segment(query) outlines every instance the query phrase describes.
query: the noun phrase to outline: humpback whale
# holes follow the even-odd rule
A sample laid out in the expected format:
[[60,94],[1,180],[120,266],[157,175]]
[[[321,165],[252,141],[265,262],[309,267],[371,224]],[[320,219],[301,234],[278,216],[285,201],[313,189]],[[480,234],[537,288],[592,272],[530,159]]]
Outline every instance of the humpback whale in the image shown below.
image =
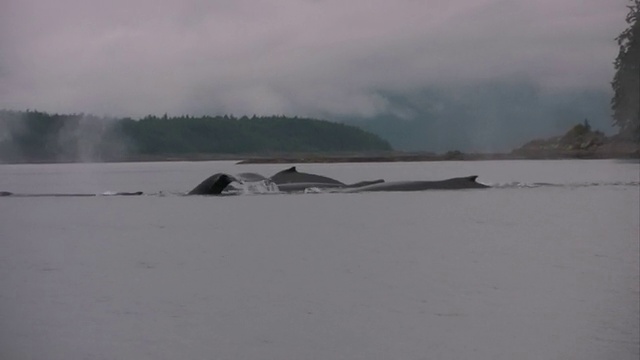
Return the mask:
[[276,184],[280,191],[288,192],[303,191],[308,188],[333,189],[342,189],[357,188],[373,184],[384,183],[383,179],[368,181],[364,181],[352,184],[346,184],[331,178],[314,174],[298,172],[295,166],[279,172],[272,176],[269,180]]
[[472,176],[460,177],[437,181],[401,181],[387,182],[362,186],[360,187],[344,189],[342,192],[364,192],[387,191],[411,191],[434,190],[451,190],[488,188],[489,186],[479,183],[476,180],[478,176],[474,175]]
[[298,172],[295,166],[287,169],[279,172],[274,175],[269,179],[278,185],[282,184],[297,183],[314,183],[332,185],[341,186],[345,186],[345,184],[337,180],[320,175]]
[[[436,181],[400,181],[386,182],[382,179],[346,184],[337,180],[321,175],[298,172],[295,166],[279,172],[268,178],[256,173],[242,173],[235,176],[224,173],[212,174],[185,195],[221,195],[226,189],[228,193],[233,194],[234,186],[228,186],[234,182],[263,182],[267,184],[275,184],[280,192],[300,192],[310,188],[316,188],[323,189],[329,192],[347,193],[362,192],[401,191],[446,190],[489,188],[489,186],[477,182],[478,175],[459,177]],[[142,195],[144,192],[121,192],[98,194],[18,194],[6,191],[0,191],[0,197],[31,197],[44,196],[48,197],[55,196],[98,196],[102,195],[129,196]]]
[[331,189],[335,192],[343,192],[347,193],[358,192],[383,191],[411,191],[434,190],[446,190],[487,188],[489,186],[476,182],[478,176],[459,177],[436,181],[401,181],[387,182],[382,179],[368,181],[364,181],[352,184],[345,184],[337,180],[320,175],[298,172],[295,166],[279,172],[270,178],[273,182],[277,184],[279,189],[286,192],[293,191],[302,191],[307,188],[315,187],[323,189]]
[[276,184],[280,192],[301,192],[309,188],[318,188],[333,192],[349,193],[360,192],[403,191],[442,190],[473,189],[488,188],[488,186],[477,182],[477,175],[434,181],[400,181],[386,182],[382,179],[346,184],[337,180],[321,175],[299,172],[295,166],[278,172],[269,178],[253,173],[243,173],[233,176],[221,173],[215,174],[205,180],[187,194],[192,195],[220,195],[232,181],[243,182],[253,182],[262,181]]
[[203,181],[190,191],[186,195],[217,195],[221,194],[224,189],[232,182],[237,180],[232,176],[227,174],[221,173],[217,173],[212,175]]

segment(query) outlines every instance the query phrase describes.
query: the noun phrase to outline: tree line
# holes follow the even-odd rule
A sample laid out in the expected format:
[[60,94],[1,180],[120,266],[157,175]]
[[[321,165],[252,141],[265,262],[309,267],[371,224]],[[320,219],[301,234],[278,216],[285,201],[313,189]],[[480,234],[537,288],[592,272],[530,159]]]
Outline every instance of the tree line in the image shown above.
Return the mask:
[[630,25],[616,38],[619,48],[619,52],[617,57],[614,62],[615,74],[612,83],[612,87],[614,91],[614,95],[611,102],[613,113],[613,118],[614,124],[620,128],[620,134],[636,141],[640,141],[640,22],[640,0],[631,0],[628,7],[629,11],[626,17],[626,22]]
[[377,136],[356,127],[317,119],[279,116],[255,116],[251,117],[217,116],[191,117],[148,116],[138,120],[127,118],[108,118],[82,114],[59,115],[35,111],[13,111],[1,110],[0,115],[0,160],[5,162],[112,161],[149,157],[176,156],[186,158],[205,155],[242,155],[257,154],[264,155],[286,153],[352,153],[381,152],[393,150],[389,143]]

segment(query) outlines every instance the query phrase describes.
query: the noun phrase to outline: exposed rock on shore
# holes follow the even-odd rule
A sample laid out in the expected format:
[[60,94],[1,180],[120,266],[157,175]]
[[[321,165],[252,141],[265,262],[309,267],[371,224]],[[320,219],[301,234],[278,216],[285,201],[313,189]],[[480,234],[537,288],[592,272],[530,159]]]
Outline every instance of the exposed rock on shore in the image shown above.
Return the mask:
[[583,124],[579,124],[570,129],[566,134],[548,139],[536,139],[525,144],[521,147],[512,151],[513,155],[520,156],[524,158],[635,158],[640,157],[640,144],[624,137],[619,135],[608,137],[600,131],[593,131],[586,120]]

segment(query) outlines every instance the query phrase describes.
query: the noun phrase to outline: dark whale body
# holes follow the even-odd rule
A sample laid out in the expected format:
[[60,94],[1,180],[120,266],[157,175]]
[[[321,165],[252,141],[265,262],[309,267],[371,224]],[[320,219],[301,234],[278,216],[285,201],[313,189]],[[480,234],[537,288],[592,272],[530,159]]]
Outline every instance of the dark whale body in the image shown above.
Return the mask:
[[[235,177],[224,173],[219,173],[211,175],[186,194],[189,195],[222,195],[224,190],[233,190],[234,186],[228,186],[233,182],[261,182],[276,184],[280,192],[301,192],[311,188],[325,189],[330,192],[350,193],[359,192],[392,191],[454,190],[465,189],[481,189],[490,187],[476,181],[478,177],[476,175],[436,181],[398,181],[386,182],[382,179],[369,181],[363,181],[352,184],[347,184],[325,176],[300,172],[294,166],[279,172],[268,178],[256,173],[245,173],[239,174]],[[130,196],[143,195],[142,191],[130,192],[122,192],[98,194],[18,194],[7,191],[0,191],[0,197],[17,197],[88,196]]]
[[460,177],[437,181],[402,181],[386,182],[382,179],[369,181],[364,181],[352,184],[346,184],[334,179],[320,175],[298,172],[295,166],[279,172],[269,178],[253,173],[240,173],[237,178],[227,174],[219,173],[210,176],[188,193],[188,195],[220,195],[232,181],[264,181],[274,183],[278,186],[278,190],[282,192],[301,192],[306,189],[313,188],[325,189],[332,192],[352,193],[357,192],[404,191],[445,190],[474,189],[488,188],[489,186],[476,182],[477,176]]
[[349,193],[356,192],[397,191],[449,190],[464,189],[473,189],[486,188],[489,186],[476,182],[477,176],[460,177],[437,181],[404,181],[386,182],[382,179],[370,181],[364,181],[352,184],[345,184],[337,180],[326,177],[320,175],[298,172],[295,166],[275,174],[270,179],[277,184],[280,191],[288,192],[301,191],[310,188],[331,189],[332,191]]
[[217,195],[221,194],[224,189],[232,182],[237,180],[235,178],[227,174],[222,173],[218,173],[209,177],[196,186],[196,187],[186,194],[188,195]]
[[337,180],[320,175],[298,172],[295,166],[279,172],[274,175],[270,178],[271,181],[278,185],[284,184],[301,183],[319,184],[334,185],[338,187],[345,186],[345,184]]
[[[245,173],[239,174],[235,177],[224,173],[217,173],[207,178],[190,191],[186,195],[221,195],[226,188],[233,182],[257,182],[262,181],[276,184],[280,192],[301,192],[311,188],[325,189],[330,192],[352,193],[357,192],[404,191],[441,190],[475,189],[488,188],[489,186],[476,182],[477,176],[460,177],[437,181],[402,181],[386,182],[381,179],[369,181],[364,181],[352,184],[346,184],[334,179],[320,175],[298,172],[295,166],[274,174],[270,179],[255,173]],[[143,192],[123,192],[99,194],[18,194],[0,190],[0,197],[46,197],[69,196],[73,197],[106,195],[113,196],[130,196],[143,195]]]
[[451,190],[488,188],[489,186],[479,183],[476,180],[478,176],[474,176],[460,177],[437,181],[403,181],[387,182],[362,186],[360,187],[345,189],[341,192],[364,192],[387,191],[412,191],[435,190]]
[[270,180],[277,185],[279,190],[285,192],[303,191],[309,188],[332,189],[345,189],[362,187],[368,185],[383,183],[385,181],[381,179],[369,181],[364,181],[352,184],[346,184],[334,179],[320,175],[298,172],[295,166],[288,169],[278,172],[269,179]]

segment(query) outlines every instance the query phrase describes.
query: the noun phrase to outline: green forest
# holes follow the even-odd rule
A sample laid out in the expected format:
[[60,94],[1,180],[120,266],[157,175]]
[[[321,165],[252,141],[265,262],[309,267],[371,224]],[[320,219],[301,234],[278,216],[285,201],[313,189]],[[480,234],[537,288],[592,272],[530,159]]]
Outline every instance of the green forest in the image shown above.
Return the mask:
[[208,155],[269,155],[287,153],[364,153],[392,151],[390,144],[377,136],[356,127],[316,119],[278,116],[254,117],[215,116],[193,117],[189,116],[171,117],[148,116],[138,120],[127,118],[108,118],[82,114],[59,115],[35,111],[16,111],[0,110],[0,162],[54,162],[111,161],[176,157],[181,158],[204,158]]

